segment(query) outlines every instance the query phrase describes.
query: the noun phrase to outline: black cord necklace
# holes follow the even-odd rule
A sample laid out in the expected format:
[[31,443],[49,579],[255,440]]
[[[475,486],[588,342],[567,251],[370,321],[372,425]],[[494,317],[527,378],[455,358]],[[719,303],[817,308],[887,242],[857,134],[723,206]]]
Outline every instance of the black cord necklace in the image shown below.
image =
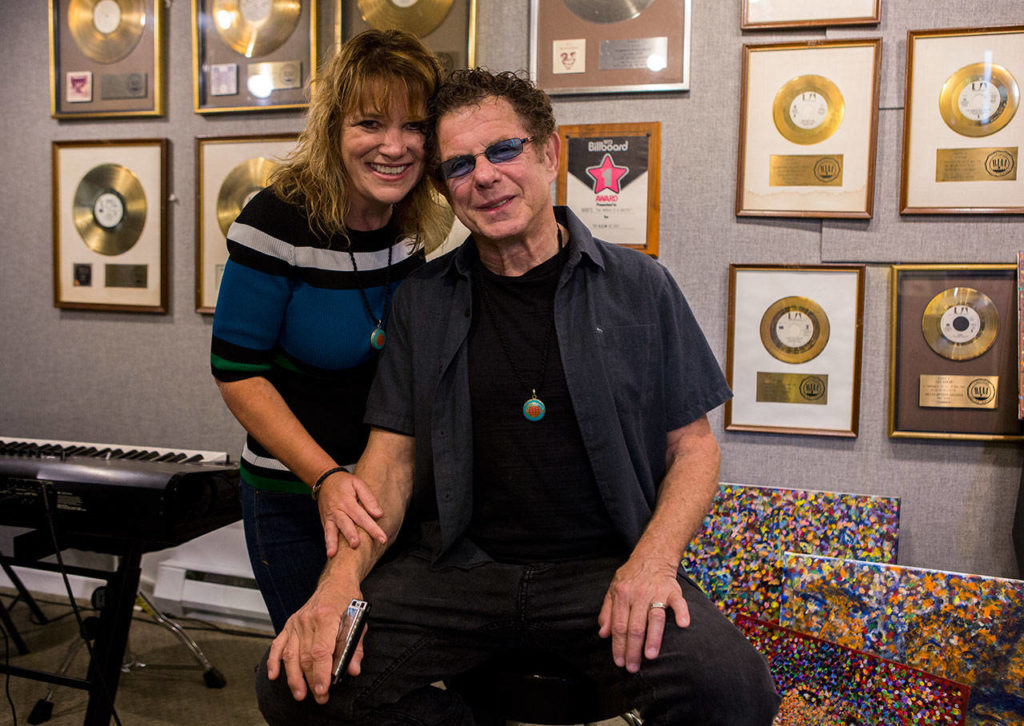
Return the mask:
[[[370,335],[370,344],[374,349],[380,351],[386,344],[386,334],[382,327],[389,312],[389,303],[391,292],[391,280],[392,258],[394,243],[388,247],[388,261],[385,276],[385,291],[383,308],[381,316],[376,316],[372,309],[367,295],[361,284],[358,288],[366,311],[370,317],[377,325]],[[350,247],[348,251],[353,269],[357,276],[359,272],[357,266],[354,254]]]
[[[493,328],[499,340],[502,349],[516,378],[522,387],[531,391],[531,396],[523,403],[522,414],[528,421],[537,422],[544,418],[546,411],[546,405],[538,398],[536,388],[528,386],[517,365],[507,341],[498,323],[498,317],[485,285],[478,281],[477,286],[482,300],[490,316]],[[548,360],[554,329],[554,310],[548,317],[548,323],[544,338],[544,347],[538,385],[543,389],[546,375]],[[558,256],[560,259],[563,248],[561,230],[558,229]]]

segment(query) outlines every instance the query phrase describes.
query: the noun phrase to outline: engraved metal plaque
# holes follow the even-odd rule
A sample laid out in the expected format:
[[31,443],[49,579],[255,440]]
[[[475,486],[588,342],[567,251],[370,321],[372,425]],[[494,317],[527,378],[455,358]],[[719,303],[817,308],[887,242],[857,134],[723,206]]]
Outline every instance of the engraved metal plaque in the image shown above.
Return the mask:
[[999,376],[945,375],[921,375],[919,382],[919,405],[923,407],[944,408],[993,409],[997,408]]
[[146,288],[148,284],[148,265],[142,264],[107,264],[105,268],[105,277],[104,286],[108,288]]
[[668,36],[600,41],[599,67],[601,71],[641,69],[657,72],[666,68],[668,56]]
[[279,61],[249,64],[247,71],[249,92],[260,97],[261,93],[279,90],[300,88],[302,82],[301,61]]
[[757,371],[756,402],[793,403],[828,405],[828,375]]
[[779,187],[806,186],[841,186],[843,174],[843,154],[826,156],[814,155],[770,155],[769,185]]
[[1016,181],[1017,175],[1018,147],[996,148],[978,148],[936,149],[936,182],[1010,181]]

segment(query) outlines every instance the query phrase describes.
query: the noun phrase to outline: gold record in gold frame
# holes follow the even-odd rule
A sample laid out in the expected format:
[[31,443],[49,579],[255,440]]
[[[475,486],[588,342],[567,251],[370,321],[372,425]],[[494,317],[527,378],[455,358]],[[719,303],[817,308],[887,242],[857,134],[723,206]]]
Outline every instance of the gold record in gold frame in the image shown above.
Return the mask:
[[81,51],[92,60],[104,64],[114,63],[128,56],[140,41],[147,21],[143,0],[69,0],[67,20],[71,36]]
[[830,332],[829,320],[823,308],[813,300],[800,296],[787,296],[772,303],[763,314],[760,325],[760,338],[765,348],[773,357],[784,362],[794,364],[803,363],[812,360],[822,352],[828,343]]
[[73,199],[72,216],[74,224],[85,244],[96,253],[112,256],[121,254],[132,248],[138,240],[145,224],[147,207],[144,189],[135,174],[122,165],[108,163],[94,167],[83,176],[76,189]]
[[1006,126],[1016,113],[1020,100],[1020,91],[1016,79],[1005,67],[992,63],[978,62],[962,67],[951,75],[944,84],[939,96],[939,110],[944,121],[956,133],[970,137],[981,137],[993,134]]
[[358,6],[363,20],[371,27],[382,30],[393,29],[403,30],[422,38],[438,28],[452,7],[454,0],[358,0]]
[[278,167],[278,163],[263,157],[255,157],[242,162],[234,167],[225,177],[219,189],[216,205],[216,213],[218,224],[226,238],[229,228],[251,197],[268,185],[270,175]]
[[776,94],[773,104],[773,119],[776,127],[782,136],[794,143],[804,145],[820,143],[833,135],[842,123],[845,109],[844,99],[838,88],[831,80],[819,75],[807,74],[792,79],[784,84]]
[[984,354],[994,343],[998,330],[998,310],[990,298],[984,293],[970,287],[953,287],[940,292],[929,302],[922,317],[922,332],[929,347],[942,357],[956,361],[971,360]]
[[277,49],[289,38],[297,26],[302,8],[301,0],[214,0],[211,13],[212,22],[222,40],[231,48],[247,58],[260,58]]

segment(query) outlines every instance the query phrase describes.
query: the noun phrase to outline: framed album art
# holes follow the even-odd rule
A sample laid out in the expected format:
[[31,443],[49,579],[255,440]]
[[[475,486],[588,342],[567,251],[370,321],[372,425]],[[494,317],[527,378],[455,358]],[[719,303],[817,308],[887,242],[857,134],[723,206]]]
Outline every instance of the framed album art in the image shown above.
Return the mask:
[[660,180],[660,122],[561,126],[558,131],[561,139],[560,165],[556,185],[557,204],[569,206],[599,239],[637,249],[656,257],[658,253]]
[[735,210],[738,216],[816,217],[823,218],[871,218],[873,211],[875,156],[877,134],[881,39],[745,45],[743,50],[741,114]]
[[1018,419],[1017,310],[1016,263],[985,265],[896,265],[892,267],[891,290],[892,295],[889,433],[890,437],[983,440],[1024,440],[1024,424]]
[[1019,173],[1020,150],[1024,143],[1024,113],[1018,113],[1024,79],[1024,25],[1009,27],[954,30],[909,31],[908,36],[900,211],[904,214],[1024,214],[1024,175]]
[[196,284],[195,303],[197,313],[214,313],[221,278],[228,256],[226,241],[228,230],[242,209],[254,195],[268,185],[270,175],[294,148],[298,134],[281,134],[245,136],[201,137],[196,138]]
[[159,0],[49,0],[50,82],[51,116],[61,119],[139,116],[159,116],[163,114],[164,94],[163,41],[164,3]]
[[880,0],[834,0],[824,3],[819,0],[742,0],[741,28],[745,30],[757,29],[806,28],[846,25],[865,25],[878,24],[880,20]]
[[636,0],[632,2],[594,2],[590,0],[530,0],[530,76],[537,84],[551,95],[670,91],[685,91],[689,89],[691,0]]
[[162,138],[100,141],[52,141],[53,190],[53,261],[54,303],[57,308],[162,313],[168,312],[167,233],[167,169],[168,141]]
[[864,265],[758,265],[734,264],[730,266],[730,281],[726,375],[735,397],[725,404],[725,430],[852,437],[858,433],[864,282]]
[[436,0],[431,2],[402,0],[336,0],[337,36],[339,44],[368,28],[405,30],[417,36],[440,60],[445,72],[460,68],[474,67],[476,63],[476,36],[477,0]]
[[194,110],[200,114],[279,109],[300,109],[307,106],[306,85],[316,71],[318,61],[317,0],[291,0],[287,2],[232,0],[192,0]]

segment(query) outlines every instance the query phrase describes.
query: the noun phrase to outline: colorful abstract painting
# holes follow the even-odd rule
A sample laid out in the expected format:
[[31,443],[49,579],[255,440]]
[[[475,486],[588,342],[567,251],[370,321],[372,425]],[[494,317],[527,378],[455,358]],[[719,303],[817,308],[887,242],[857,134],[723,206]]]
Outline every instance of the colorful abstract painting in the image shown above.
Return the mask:
[[789,551],[881,562],[896,562],[900,503],[898,498],[731,484],[722,484],[700,532],[691,543],[682,560],[683,567],[708,595],[730,616],[742,612],[770,621],[778,621],[782,582],[781,555]]
[[774,726],[894,726],[904,724],[918,726],[958,726],[964,723],[969,693],[967,686],[888,660],[854,650],[789,629],[740,614],[735,619],[736,625],[767,660],[782,701]]
[[784,559],[784,587],[781,624],[845,646],[888,658],[971,686],[967,724],[1024,724],[1024,581],[787,553]]

